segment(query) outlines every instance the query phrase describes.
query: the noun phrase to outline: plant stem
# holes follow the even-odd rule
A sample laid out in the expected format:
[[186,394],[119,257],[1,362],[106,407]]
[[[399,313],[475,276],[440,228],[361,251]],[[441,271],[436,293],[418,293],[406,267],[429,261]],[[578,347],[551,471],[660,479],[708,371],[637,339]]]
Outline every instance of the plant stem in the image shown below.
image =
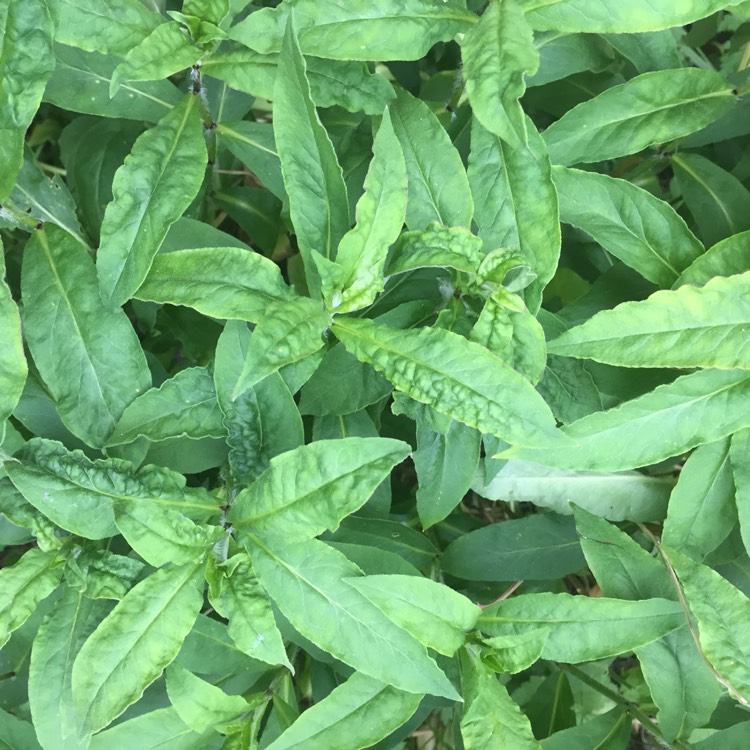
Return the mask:
[[572,665],[558,663],[557,666],[563,671],[571,675],[614,702],[620,705],[650,733],[662,743],[673,750],[687,750],[687,746],[678,740],[669,741],[665,738],[657,724],[637,705],[628,700],[618,693],[587,674],[583,671]]

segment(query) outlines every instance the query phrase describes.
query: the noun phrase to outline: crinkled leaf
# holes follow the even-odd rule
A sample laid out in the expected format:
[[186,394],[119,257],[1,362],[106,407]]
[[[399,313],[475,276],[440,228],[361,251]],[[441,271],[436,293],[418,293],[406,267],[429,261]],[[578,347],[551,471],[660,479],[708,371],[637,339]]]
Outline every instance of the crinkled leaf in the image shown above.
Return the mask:
[[436,581],[407,575],[367,575],[344,580],[353,586],[398,625],[413,635],[425,645],[447,656],[452,656],[464,643],[467,632],[473,628],[480,613],[479,607],[461,594]]
[[361,507],[395,466],[409,456],[410,448],[406,443],[386,438],[360,438],[352,437],[339,440],[319,440],[271,459],[269,468],[236,498],[227,519],[238,528],[264,538],[295,542],[316,536],[326,529],[335,530],[343,518]]
[[203,569],[199,564],[161,569],[136,585],[101,623],[83,645],[74,662],[72,673],[72,685],[80,733],[94,732],[106,726],[129,706],[140,698],[146,687],[159,677],[163,670],[177,655],[185,637],[192,627],[203,603]]
[[415,230],[404,232],[398,239],[395,245],[387,267],[387,275],[394,275],[420,268],[433,267],[448,267],[471,274],[476,274],[483,259],[482,248],[482,241],[467,229],[459,226],[444,226],[437,222],[432,222],[423,230]]
[[140,436],[156,441],[178,436],[184,436],[192,438],[221,437],[225,434],[212,376],[206,368],[194,367],[180,371],[157,388],[150,389],[133,401],[124,411],[108,444],[115,445],[130,443]]
[[[439,4],[424,0],[383,0],[377,4],[363,6],[342,4],[333,0],[299,0],[293,4],[295,24],[299,30],[300,46],[306,55],[338,58],[344,60],[418,60],[437,42],[450,40],[458,33],[468,30],[476,19],[459,0],[445,0]],[[260,52],[280,51],[283,47],[282,39],[292,5],[283,4],[275,9],[267,8],[252,14],[245,20],[231,29],[231,37]]]
[[33,358],[66,427],[88,444],[98,448],[104,445],[125,408],[138,394],[148,388],[151,380],[144,355],[136,335],[124,312],[120,310],[108,310],[100,301],[94,266],[84,247],[55,225],[35,232],[25,248],[21,284],[24,305],[23,312],[24,335]]
[[415,98],[403,90],[398,90],[396,102],[390,108],[394,129],[402,148],[406,164],[408,180],[408,195],[406,213],[406,225],[413,230],[425,229],[433,220],[448,226],[470,227],[473,210],[473,201],[466,174],[461,158],[445,130],[425,102]]
[[100,246],[97,256],[97,270],[103,300],[110,307],[119,306],[132,297],[143,282],[170,226],[180,217],[196,195],[203,180],[207,159],[206,149],[199,112],[199,97],[187,94],[178,106],[137,139],[130,154],[115,175],[112,188],[114,199],[107,207],[102,224]]
[[659,598],[634,601],[606,598],[594,598],[564,594],[543,593],[519,595],[490,605],[483,610],[478,623],[479,629],[490,635],[511,635],[520,634],[542,627],[551,627],[542,654],[542,658],[569,663],[577,663],[615,656],[651,642],[672,631],[684,623],[684,615],[679,603]]
[[[724,369],[741,368],[750,369],[750,339],[747,335],[750,325],[750,271],[736,276],[716,278],[699,288],[687,284],[676,290],[659,291],[644,301],[622,303],[612,310],[604,310],[581,325],[571,329],[549,343],[549,351],[554,354],[589,358],[609,364],[633,367],[712,367]],[[725,304],[730,298],[734,304]]]
[[732,108],[735,102],[731,87],[716,71],[696,68],[683,68],[672,70],[646,73],[613,87],[573,108],[546,130],[543,136],[553,163],[565,165],[580,163],[591,163],[639,152],[647,147],[672,141],[696,131],[713,121]]
[[595,413],[563,427],[561,431],[572,440],[568,445],[543,449],[512,448],[502,453],[502,457],[523,458],[553,466],[600,471],[616,471],[649,465],[683,453],[699,445],[717,440],[750,425],[750,418],[743,406],[750,392],[750,378],[747,371],[704,370],[680,377],[673,382],[659,386],[652,391],[609,410]]
[[344,579],[360,575],[360,570],[339,552],[316,539],[299,544],[275,546],[271,549],[254,543],[250,550],[255,570],[263,586],[284,615],[299,632],[319,647],[368,676],[411,693],[429,693],[457,700],[458,695],[450,682],[416,639],[390,620]]
[[519,101],[526,89],[525,76],[534,74],[539,66],[539,54],[534,44],[533,35],[522,10],[515,0],[493,0],[476,26],[467,33],[462,44],[463,68],[467,92],[475,118],[489,131],[515,147],[522,147],[527,142],[526,117]]
[[649,280],[664,287],[670,287],[678,276],[704,252],[703,246],[688,228],[684,221],[669,204],[630,182],[605,175],[555,166],[552,171],[560,202],[560,217],[562,221],[583,230],[610,253],[636,270]]
[[482,347],[446,330],[424,328],[411,331],[399,331],[364,320],[336,318],[332,330],[351,353],[384,374],[397,388],[419,402],[428,404],[439,411],[484,433],[495,434],[515,444],[528,445],[544,442],[555,436],[554,421],[548,408],[529,382]]
[[483,643],[492,649],[489,654],[485,652],[484,657],[485,662],[494,670],[515,674],[528,668],[540,659],[549,633],[549,626],[527,631],[522,634],[497,636],[483,639]]

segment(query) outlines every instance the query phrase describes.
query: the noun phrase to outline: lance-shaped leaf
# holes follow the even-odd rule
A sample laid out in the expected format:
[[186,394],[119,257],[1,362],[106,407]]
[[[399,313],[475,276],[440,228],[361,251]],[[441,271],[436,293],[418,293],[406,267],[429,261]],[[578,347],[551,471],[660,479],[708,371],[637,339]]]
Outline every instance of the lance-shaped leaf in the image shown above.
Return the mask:
[[78,742],[71,685],[71,672],[74,660],[82,644],[112,607],[105,602],[86,598],[81,591],[67,587],[63,596],[43,622],[33,642],[29,671],[29,702],[35,729],[40,742],[45,749],[78,750],[82,744]]
[[[381,115],[386,106],[395,96],[393,85],[382,75],[372,73],[364,62],[334,60],[312,57],[306,59],[306,74],[312,99],[318,107],[340,106],[351,112],[364,112],[371,115]],[[201,69],[203,73],[227,82],[232,88],[260,97],[273,99],[277,71],[280,55],[276,53],[263,54],[238,45],[223,48],[206,60]]]
[[507,247],[519,250],[536,277],[525,292],[525,301],[531,312],[535,314],[541,303],[542,291],[556,270],[560,252],[560,230],[557,195],[551,176],[550,161],[543,141],[531,122],[527,123],[528,145],[523,149],[513,149],[475,120],[472,124],[468,174],[475,205],[474,218],[486,251]]
[[342,579],[360,575],[361,571],[342,554],[317,539],[290,545],[275,545],[273,549],[253,543],[250,551],[255,570],[263,586],[295,629],[323,650],[368,676],[411,693],[429,693],[455,700],[459,698],[455,689],[421,644],[408,633],[393,623],[372,603]]
[[473,210],[473,201],[466,174],[461,158],[442,125],[426,104],[403,90],[398,90],[396,102],[390,108],[393,125],[404,155],[408,178],[408,196],[406,214],[406,225],[413,230],[425,229],[433,220],[448,226],[470,227]]
[[534,45],[533,34],[525,19],[523,11],[515,0],[493,0],[476,26],[467,33],[462,44],[463,69],[467,93],[475,116],[487,130],[515,147],[524,146],[527,140],[526,117],[519,101],[526,89],[525,76],[534,74],[539,66],[539,53]]
[[123,61],[115,70],[110,85],[110,96],[114,95],[119,89],[121,81],[148,80],[162,80],[195,64],[201,56],[201,50],[192,44],[190,38],[175,21],[158,25],[151,34],[129,50]]
[[177,745],[182,750],[204,750],[216,737],[216,733],[212,730],[202,735],[192,732],[179,716],[172,706],[149,711],[125,720],[92,737],[89,750],[129,750],[135,737],[139,738],[139,750],[161,750]]
[[512,502],[529,502],[539,507],[547,508],[561,514],[571,514],[571,501],[597,515],[612,521],[660,521],[664,518],[670,494],[674,485],[673,480],[663,477],[652,477],[635,471],[608,474],[595,472],[580,472],[553,468],[530,462],[510,459],[487,484],[478,477],[471,489],[489,500]]
[[686,153],[674,155],[672,161],[675,177],[675,186],[680,192],[695,221],[702,239],[708,244],[714,244],[733,235],[750,229],[750,191],[731,173],[699,154]]
[[68,429],[94,448],[104,445],[125,408],[137,395],[149,387],[151,380],[145,358],[137,337],[124,312],[107,310],[99,299],[94,266],[84,247],[55,225],[35,232],[25,248],[21,284],[24,306],[23,311],[24,335],[37,367],[56,405],[59,414]]
[[136,585],[101,623],[83,645],[74,662],[72,673],[72,686],[80,733],[94,732],[106,726],[129,706],[140,698],[146,687],[159,677],[163,670],[177,655],[184,639],[192,627],[203,603],[203,565],[189,565],[181,567],[161,569]]
[[750,430],[744,429],[734,434],[731,439],[730,448],[730,460],[736,492],[736,507],[740,531],[746,550],[750,548]]
[[254,385],[286,365],[294,363],[321,349],[324,344],[323,334],[330,322],[330,314],[323,308],[322,303],[305,297],[295,297],[285,301],[277,302],[269,305],[264,316],[255,327],[247,358],[234,390],[233,397],[237,397],[246,389]]
[[701,287],[716,276],[730,276],[750,270],[750,231],[745,231],[731,236],[714,245],[707,251],[696,259],[692,265],[683,272],[674,286],[676,288],[685,284],[690,284]]
[[13,565],[0,570],[0,648],[8,641],[11,633],[23,624],[34,611],[39,603],[49,595],[57,586],[63,571],[61,566],[53,567],[58,553],[54,550],[46,552],[38,548],[31,548]]
[[[51,6],[57,22],[56,39],[60,43],[78,47],[82,49],[124,55],[155,29],[164,19],[157,14],[150,11],[137,0],[51,0]],[[81,34],[82,29],[86,30],[86,34]]]
[[239,553],[219,565],[209,560],[208,576],[209,584],[208,596],[209,601],[218,614],[228,620],[228,633],[239,649],[256,659],[274,665],[283,665],[293,671],[285,650],[281,635],[277,627],[269,599],[259,582],[246,553]]
[[670,498],[668,514],[663,528],[662,539],[665,545],[678,549],[691,558],[700,562],[728,536],[737,522],[737,513],[734,500],[735,490],[729,453],[730,441],[726,438],[719,441],[699,446],[690,456],[681,470],[678,482]]
[[746,701],[750,700],[750,599],[713,569],[694,562],[674,549],[664,549],[679,578],[690,609],[697,622],[701,646],[705,656],[730,687],[733,693],[738,694]]
[[[374,5],[343,5],[333,0],[302,0],[293,4],[295,24],[299,31],[300,44],[304,54],[346,60],[418,60],[437,42],[451,40],[456,34],[469,29],[476,19],[459,0],[447,0],[439,4],[426,0],[385,0]],[[231,29],[231,37],[260,52],[277,52],[281,50],[284,30],[292,6],[283,4],[276,9],[266,8],[252,14]]]
[[460,726],[462,739],[466,750],[503,750],[511,747],[518,750],[540,750],[541,746],[534,737],[529,720],[510,696],[506,687],[498,681],[497,676],[472,649],[461,653],[460,657],[462,690],[466,703]]
[[[646,680],[659,711],[658,716],[661,730],[670,738],[689,735],[692,729],[704,725],[709,719],[720,696],[721,688],[707,667],[693,640],[688,627],[684,625],[659,640],[635,650]],[[678,599],[673,584],[664,565],[636,542],[616,527],[574,506],[576,522],[581,538],[581,544],[592,572],[605,596],[636,600],[653,596],[671,599]]]
[[304,265],[308,288],[313,298],[320,295],[320,279],[312,257],[317,252],[329,260],[334,260],[338,244],[349,228],[348,197],[342,171],[330,139],[317,114],[306,76],[305,62],[295,35],[292,17],[289,15],[274,91],[274,135],[290,205],[290,213]]
[[394,132],[389,112],[386,110],[374,142],[373,155],[364,184],[365,192],[358,202],[356,210],[357,225],[343,237],[338,248],[335,265],[327,272],[326,264],[319,267],[323,283],[323,289],[327,304],[338,312],[347,312],[365,307],[373,302],[376,296],[384,287],[383,271],[389,247],[398,237],[404,224],[407,199],[407,172],[401,147]]
[[156,441],[179,436],[194,438],[211,437],[221,437],[225,435],[212,377],[206,368],[194,367],[182,370],[172,377],[164,381],[160,387],[150,389],[133,401],[124,411],[108,444],[118,445],[132,442],[141,436]]
[[384,374],[396,387],[414,399],[482,432],[499,436],[513,444],[530,445],[547,442],[555,437],[554,420],[547,406],[529,382],[480,345],[468,341],[459,335],[445,330],[424,328],[419,330],[399,331],[366,320],[338,318],[333,325],[333,331],[351,353]]
[[362,438],[352,437],[339,440],[320,440],[273,458],[268,469],[249,487],[238,494],[227,519],[239,528],[265,538],[295,542],[314,537],[326,530],[336,531],[342,519],[362,506],[395,466],[410,454],[410,446],[400,441],[384,438]]
[[416,711],[423,696],[399,690],[356,671],[349,679],[307,710],[269,746],[267,750],[298,750],[315,747],[343,747],[359,750],[373,745],[404,724]]
[[10,416],[21,396],[26,379],[28,368],[23,348],[19,312],[5,279],[5,264],[3,246],[0,240],[0,425]]
[[187,94],[179,105],[138,138],[124,164],[116,173],[112,187],[114,200],[107,206],[101,228],[100,246],[97,256],[97,270],[103,301],[110,307],[119,306],[132,297],[145,278],[171,224],[179,218],[195,197],[203,180],[207,158],[199,111],[199,97]]
[[157,255],[143,283],[135,293],[137,299],[191,307],[208,316],[225,319],[238,319],[257,323],[263,316],[269,304],[287,299],[292,295],[289,287],[284,283],[278,266],[260,254],[234,247],[183,249]]
[[646,300],[620,304],[612,310],[604,310],[581,325],[567,331],[548,345],[550,353],[591,359],[609,364],[636,367],[712,367],[724,369],[741,368],[750,369],[750,272],[728,277],[719,277],[698,288],[687,284],[676,290],[658,291]]
[[684,615],[679,603],[659,598],[633,601],[605,598],[594,598],[564,594],[541,593],[521,595],[490,605],[483,610],[478,623],[479,629],[493,636],[519,634],[542,627],[549,627],[550,631],[542,653],[542,658],[569,663],[578,663],[611,657],[649,643],[684,624]]
[[23,162],[24,139],[26,131],[39,106],[46,83],[55,67],[52,45],[54,26],[47,3],[42,0],[8,0],[0,13],[0,162],[3,166],[0,176],[0,200],[5,200],[11,192],[14,182]]
[[528,21],[534,29],[573,33],[579,32],[600,33],[630,33],[656,31],[684,25],[706,17],[727,7],[740,4],[741,0],[675,0],[667,4],[655,4],[649,0],[624,0],[615,4],[602,0],[519,0],[521,5],[526,11]]
[[387,275],[394,275],[420,268],[435,267],[449,267],[470,274],[476,274],[483,259],[482,241],[467,229],[459,226],[444,226],[437,222],[432,222],[423,230],[405,231],[397,240],[386,271]]
[[659,386],[651,392],[607,411],[594,413],[562,428],[561,432],[572,439],[568,444],[542,449],[512,448],[499,455],[510,458],[523,458],[550,466],[597,471],[617,471],[650,465],[685,452],[699,445],[720,439],[750,425],[750,417],[743,405],[750,394],[750,374],[746,371],[705,370],[680,377],[672,383]]
[[392,621],[412,634],[425,645],[447,656],[452,656],[464,643],[467,632],[473,628],[480,613],[479,607],[462,595],[444,585],[429,579],[405,575],[370,575],[344,579],[386,614]]
[[220,688],[196,676],[175,662],[166,669],[166,688],[169,699],[180,717],[194,732],[202,733],[239,717],[250,710],[250,706],[244,698],[238,695],[229,695]]
[[597,162],[639,152],[649,146],[669,142],[698,130],[724,114],[735,104],[731,86],[717,73],[711,70],[692,68],[646,73],[613,87],[573,108],[545,131],[543,137],[553,163],[565,165]]
[[703,253],[704,248],[682,219],[669,204],[626,180],[612,178],[606,175],[561,167],[553,167],[553,179],[559,195],[561,221],[583,230],[610,253],[636,270],[649,280],[664,287],[670,287],[681,273]]
[[130,462],[112,458],[92,461],[80,451],[69,452],[60,443],[34,438],[27,443],[17,455],[20,461],[8,462],[5,467],[13,483],[30,503],[59,526],[74,534],[92,539],[106,538],[116,533],[112,503],[154,503],[166,508],[172,507],[198,519],[207,519],[219,511],[219,501],[201,488],[185,488],[185,478],[165,468],[150,466],[136,469]]

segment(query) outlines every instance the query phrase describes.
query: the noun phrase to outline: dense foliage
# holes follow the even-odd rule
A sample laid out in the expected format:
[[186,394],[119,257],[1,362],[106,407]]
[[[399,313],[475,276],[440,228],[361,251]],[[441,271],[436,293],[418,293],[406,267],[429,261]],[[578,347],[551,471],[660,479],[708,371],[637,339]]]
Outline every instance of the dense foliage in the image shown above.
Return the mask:
[[0,747],[16,750],[310,749],[619,750],[656,747],[739,750],[750,747],[750,164],[750,3],[734,0],[183,0],[0,0],[0,556]]

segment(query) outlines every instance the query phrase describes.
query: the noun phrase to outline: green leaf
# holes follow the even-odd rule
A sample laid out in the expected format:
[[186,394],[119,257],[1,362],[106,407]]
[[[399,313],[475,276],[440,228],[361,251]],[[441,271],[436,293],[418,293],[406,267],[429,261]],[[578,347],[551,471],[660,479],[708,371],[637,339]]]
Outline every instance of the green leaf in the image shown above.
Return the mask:
[[282,639],[277,627],[269,599],[259,582],[247,554],[243,553],[234,556],[220,565],[209,564],[209,601],[218,614],[228,620],[228,633],[240,650],[252,657],[272,665],[283,665],[293,671],[287,656]]
[[395,135],[388,110],[386,110],[374,142],[373,155],[364,184],[365,192],[358,202],[356,210],[356,226],[343,237],[338,247],[335,266],[327,273],[325,264],[319,267],[323,283],[324,295],[329,307],[341,313],[356,310],[371,304],[384,287],[383,271],[389,247],[396,241],[404,223],[407,200],[407,172],[401,147]]
[[658,31],[635,33],[611,33],[604,36],[607,42],[621,54],[633,63],[639,73],[676,68],[682,67],[682,56],[675,36],[671,30],[663,29]]
[[539,750],[540,746],[534,736],[528,719],[509,695],[507,688],[497,680],[495,673],[486,667],[479,656],[472,649],[462,653],[460,659],[462,688],[464,693],[466,704],[460,726],[461,734],[466,750],[503,750],[511,747],[518,750]]
[[112,502],[128,504],[141,502],[186,511],[189,515],[204,519],[219,513],[219,501],[201,488],[185,488],[185,478],[162,467],[148,466],[137,470],[130,462],[114,458],[91,461],[80,451],[69,452],[60,443],[34,438],[27,443],[17,455],[20,461],[8,462],[5,467],[13,483],[30,503],[59,526],[76,535],[92,539],[105,538],[116,534]]
[[97,268],[102,298],[109,307],[119,306],[132,297],[144,280],[171,224],[180,218],[197,193],[203,180],[207,158],[199,112],[199,97],[187,94],[180,104],[165,116],[152,128],[139,137],[125,163],[116,173],[112,188],[114,200],[107,206],[101,228],[101,243],[97,258]]
[[699,445],[720,439],[750,424],[750,418],[743,406],[750,392],[750,378],[746,371],[705,370],[683,376],[648,393],[607,411],[595,413],[563,427],[561,432],[571,438],[571,445],[544,449],[510,448],[501,457],[528,459],[551,466],[598,471],[617,471],[649,465],[683,453]]
[[526,89],[525,76],[534,74],[539,66],[539,54],[535,46],[532,32],[526,21],[522,10],[515,0],[493,0],[482,16],[478,24],[466,34],[462,46],[466,91],[472,106],[473,113],[482,126],[514,147],[521,147],[527,143],[526,117],[519,101]]
[[613,87],[573,108],[545,131],[543,136],[553,163],[565,165],[597,162],[638,152],[650,146],[669,142],[698,130],[716,119],[733,107],[734,99],[732,89],[719,74],[711,70],[692,68],[646,73]]
[[237,397],[245,390],[287,365],[297,362],[321,349],[324,344],[323,334],[330,322],[330,315],[322,306],[320,302],[304,297],[294,297],[286,301],[274,302],[267,306],[265,314],[253,330],[252,346],[248,351],[248,355],[234,390],[233,398]]
[[289,197],[290,213],[303,262],[308,288],[313,297],[319,296],[320,280],[312,255],[318,253],[329,260],[334,260],[338,244],[349,229],[349,219],[347,191],[342,172],[330,139],[315,109],[306,75],[306,66],[295,35],[291,14],[287,24],[274,92],[274,134],[282,169],[284,184]]
[[748,633],[750,626],[750,600],[717,572],[706,566],[698,564],[674,550],[665,547],[665,552],[676,571],[682,585],[690,609],[697,622],[701,647],[707,659],[726,682],[733,694],[739,694],[746,702],[750,696],[750,657]]
[[744,429],[735,433],[731,438],[729,453],[730,461],[736,493],[736,507],[740,531],[746,550],[750,549],[750,430]]
[[491,635],[518,635],[542,627],[550,627],[549,636],[541,655],[545,659],[575,664],[614,656],[649,643],[672,631],[684,623],[684,616],[678,602],[655,598],[639,601],[629,601],[606,598],[594,598],[564,594],[541,593],[520,595],[490,605],[483,610],[478,623],[479,629]]
[[157,27],[163,20],[159,15],[149,11],[139,0],[51,0],[50,4],[57,23],[56,40],[61,43],[78,47],[82,49],[124,55]]
[[398,90],[396,102],[390,108],[393,125],[404,155],[408,179],[408,196],[406,212],[406,225],[413,230],[424,230],[433,220],[448,226],[470,227],[473,210],[473,202],[465,170],[459,154],[442,125],[424,102],[413,97],[404,90]]
[[44,91],[44,100],[64,109],[111,118],[120,118],[141,121],[156,122],[182,101],[183,97],[179,89],[168,80],[145,82],[123,83],[113,97],[109,97],[109,90],[119,58],[94,52],[88,52],[56,43],[55,48],[56,67]]
[[28,370],[26,359],[24,354],[19,312],[5,279],[5,263],[2,243],[0,239],[0,425],[8,418],[17,404],[22,394]]
[[562,221],[583,230],[610,253],[636,270],[649,280],[664,287],[670,287],[681,273],[703,253],[704,248],[669,204],[631,183],[605,175],[560,167],[554,167],[552,173],[560,201],[560,217]]
[[221,413],[218,405],[212,376],[206,368],[192,367],[181,371],[164,381],[160,387],[150,389],[134,400],[124,411],[107,445],[117,445],[130,443],[142,436],[154,441],[179,436],[194,438],[210,437],[224,437]]
[[442,225],[438,222],[432,222],[423,230],[405,231],[398,239],[395,245],[387,267],[387,275],[394,275],[420,268],[435,267],[447,267],[471,274],[476,274],[483,259],[482,248],[482,241],[465,228],[458,226],[454,227]]
[[321,747],[344,747],[353,750],[369,747],[390,734],[407,721],[417,709],[422,696],[399,690],[355,671],[349,679],[307,710],[269,746],[267,750],[314,750]]
[[691,266],[684,270],[674,286],[676,288],[685,284],[689,284],[701,287],[716,276],[730,276],[750,270],[750,232],[741,232],[725,239],[714,245],[707,251],[693,262]]
[[698,154],[683,153],[672,156],[676,184],[697,225],[701,236],[707,244],[711,245],[738,233],[750,229],[750,193],[734,175]]
[[407,575],[369,575],[344,579],[375,605],[395,623],[413,635],[426,646],[446,656],[451,656],[464,644],[467,632],[473,628],[480,614],[479,607],[461,594],[436,581]]
[[17,718],[12,714],[0,709],[0,729],[2,746],[3,750],[37,750],[42,747],[38,744],[35,734],[34,727],[29,723]]
[[44,620],[34,640],[29,669],[29,702],[35,729],[43,747],[64,750],[78,750],[87,743],[78,742],[71,685],[71,671],[74,660],[82,644],[111,608],[104,602],[98,602],[84,597],[83,593],[68,587],[52,612]]
[[680,471],[679,479],[670,499],[669,510],[663,529],[662,537],[664,544],[678,549],[689,557],[701,562],[729,535],[736,523],[737,517],[734,500],[735,490],[729,453],[730,447],[729,438],[699,446],[690,456]]
[[424,530],[445,519],[459,504],[470,488],[479,462],[481,437],[480,432],[452,419],[445,434],[435,431],[422,422],[417,422],[417,449],[412,456],[418,480],[416,496],[418,516]]
[[[572,328],[548,344],[549,352],[558,355],[584,357],[608,364],[636,367],[714,367],[724,369],[741,368],[750,369],[750,350],[747,339],[747,331],[750,324],[750,305],[747,301],[750,290],[750,272],[734,276],[717,278],[698,288],[688,284],[676,290],[659,291],[644,301],[626,302],[611,310],[604,310],[579,326]],[[732,305],[724,304],[728,298],[737,301]]]
[[[126,316],[121,310],[110,311],[100,303],[94,266],[84,247],[56,226],[49,226],[34,233],[25,248],[21,284],[24,305],[23,314],[24,335],[34,360],[66,427],[88,444],[97,447],[103,446],[127,405],[151,383],[143,351]],[[50,319],[56,322],[50,329]]]
[[250,532],[263,538],[296,542],[316,536],[326,529],[335,530],[343,518],[361,507],[395,466],[409,456],[410,448],[403,442],[385,438],[360,438],[352,437],[339,440],[320,440],[271,459],[269,468],[249,487],[238,495],[227,519],[241,530]]
[[543,514],[491,524],[465,534],[449,544],[443,553],[441,563],[443,570],[452,575],[469,580],[504,581],[520,579],[535,580],[551,580],[585,568],[585,563],[572,519],[562,517],[552,514]]
[[560,254],[560,230],[557,195],[551,176],[551,167],[544,142],[531,122],[527,122],[528,146],[523,149],[513,149],[475,120],[472,125],[468,175],[475,206],[474,217],[486,252],[505,246],[519,250],[536,277],[525,292],[525,301],[530,311],[535,314],[541,303],[542,291],[555,272]]
[[140,698],[145,688],[158,678],[164,668],[175,658],[185,637],[192,627],[203,603],[203,566],[193,564],[175,568],[163,568],[137,584],[101,623],[83,645],[73,665],[72,684],[78,719],[79,732],[95,732],[106,726],[129,706]]
[[483,497],[495,501],[518,502],[529,502],[561,514],[571,514],[571,501],[596,515],[614,521],[659,521],[664,518],[670,493],[675,483],[669,478],[648,476],[635,471],[610,474],[557,469],[526,461],[510,460],[497,473],[490,482],[474,481],[473,490]]
[[513,635],[499,636],[483,639],[484,644],[492,649],[490,653],[485,653],[484,660],[493,670],[516,674],[535,664],[540,658],[549,633],[549,627],[544,627],[527,631],[520,635]]
[[52,46],[54,27],[47,3],[42,0],[6,0],[0,13],[0,163],[4,164],[0,178],[0,200],[5,200],[11,192],[14,182],[23,162],[24,136],[39,106],[46,83],[55,67]]
[[238,717],[248,711],[250,707],[247,701],[239,695],[229,695],[220,688],[196,676],[178,664],[173,663],[166,669],[166,688],[169,699],[180,717],[194,732],[201,733]]
[[428,404],[437,410],[484,433],[495,434],[512,443],[530,445],[547,441],[555,435],[553,418],[546,405],[528,382],[484,348],[446,330],[424,328],[412,331],[398,331],[364,320],[336,318],[332,330],[352,354],[381,372],[400,390],[419,402]]
[[[293,4],[295,25],[298,29],[300,46],[306,55],[328,57],[345,60],[419,60],[436,42],[452,40],[456,34],[469,29],[476,19],[459,0],[446,0],[439,5],[427,0],[385,0],[374,6],[346,6],[331,0],[301,0]],[[260,52],[277,52],[283,49],[282,39],[292,5],[283,4],[276,9],[266,8],[254,13],[231,29],[231,37]]]
[[261,320],[269,304],[289,299],[292,293],[283,280],[278,266],[260,254],[233,247],[213,247],[180,250],[157,255],[143,283],[134,294],[137,299],[192,307],[205,315],[218,318],[244,320],[257,323]]
[[632,731],[632,721],[629,714],[625,712],[623,708],[618,706],[603,714],[590,719],[576,726],[556,732],[543,740],[541,744],[542,750],[571,750],[571,748],[590,747],[599,750],[625,750],[631,739]]
[[471,339],[484,346],[534,384],[539,382],[545,369],[547,359],[544,332],[539,322],[528,310],[520,297],[501,288],[497,290],[487,300],[478,319],[471,332]]
[[6,644],[12,632],[21,626],[32,614],[40,602],[48,596],[58,586],[62,573],[62,568],[54,566],[57,556],[56,550],[45,552],[38,548],[33,548],[26,551],[17,563],[0,571],[0,647]]
[[436,694],[454,700],[459,699],[455,689],[418,641],[394,623],[343,579],[359,575],[360,570],[340,553],[316,539],[299,544],[279,546],[271,549],[253,544],[251,552],[254,567],[262,585],[294,628],[320,648],[366,675],[408,692]]
[[119,89],[121,81],[150,80],[164,79],[195,64],[201,56],[201,50],[194,46],[188,36],[176,22],[168,22],[158,26],[137,45],[130,49],[122,62],[116,68],[110,84],[110,96],[114,95]]

